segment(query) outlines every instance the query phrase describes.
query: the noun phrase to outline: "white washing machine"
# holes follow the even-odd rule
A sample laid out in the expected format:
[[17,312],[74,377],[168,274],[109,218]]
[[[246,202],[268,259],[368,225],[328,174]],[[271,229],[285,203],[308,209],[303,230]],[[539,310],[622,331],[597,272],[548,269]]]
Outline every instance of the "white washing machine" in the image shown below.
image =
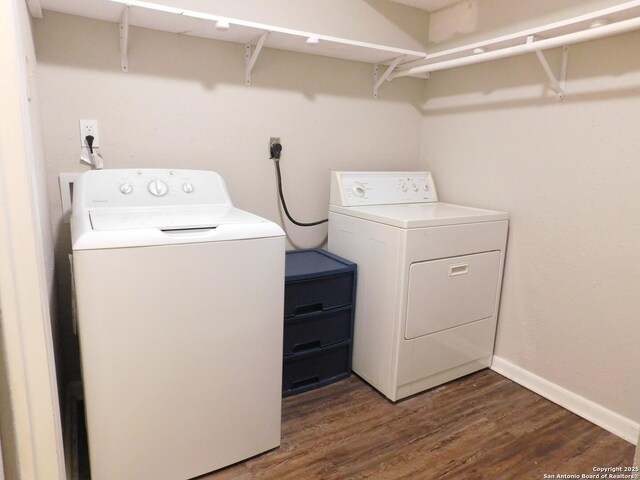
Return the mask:
[[508,226],[507,213],[439,203],[431,174],[427,172],[332,172],[328,250],[358,263],[358,283],[354,337],[353,371],[390,399],[395,401],[491,365],[495,337]]
[[103,170],[84,173],[75,184],[72,222],[73,260],[92,480],[187,480],[276,447],[280,444],[285,235],[278,225],[232,206],[223,179],[214,172],[179,170]]

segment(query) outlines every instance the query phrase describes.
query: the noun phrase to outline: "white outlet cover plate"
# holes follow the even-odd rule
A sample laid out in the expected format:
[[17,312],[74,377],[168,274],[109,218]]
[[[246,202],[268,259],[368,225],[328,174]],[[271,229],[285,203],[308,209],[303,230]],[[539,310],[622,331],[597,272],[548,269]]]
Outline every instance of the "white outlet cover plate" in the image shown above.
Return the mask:
[[80,119],[80,131],[81,147],[88,148],[88,145],[86,141],[86,136],[91,135],[94,137],[93,148],[99,148],[100,146],[99,139],[98,120]]

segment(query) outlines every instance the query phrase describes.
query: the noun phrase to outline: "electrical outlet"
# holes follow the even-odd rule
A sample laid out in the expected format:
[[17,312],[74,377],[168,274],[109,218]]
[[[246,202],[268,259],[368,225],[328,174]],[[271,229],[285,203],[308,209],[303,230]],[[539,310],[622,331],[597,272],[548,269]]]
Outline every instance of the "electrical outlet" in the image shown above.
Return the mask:
[[80,125],[81,147],[89,148],[85,138],[90,135],[94,137],[93,148],[99,148],[100,146],[98,124],[98,120],[92,120],[80,119]]
[[268,158],[273,158],[272,154],[271,153],[271,148],[274,144],[278,143],[281,144],[281,140],[280,137],[270,137],[269,144],[269,153],[270,157]]

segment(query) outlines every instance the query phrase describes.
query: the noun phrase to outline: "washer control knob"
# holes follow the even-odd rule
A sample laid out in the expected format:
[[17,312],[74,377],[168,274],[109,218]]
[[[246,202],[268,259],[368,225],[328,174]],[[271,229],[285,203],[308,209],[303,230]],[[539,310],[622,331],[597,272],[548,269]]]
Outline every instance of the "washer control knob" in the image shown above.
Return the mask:
[[356,196],[361,198],[365,196],[366,190],[363,184],[356,182],[352,187],[352,191]]
[[148,191],[153,195],[159,197],[163,196],[167,194],[169,189],[167,184],[161,180],[152,180],[148,185]]
[[402,191],[403,192],[407,192],[408,188],[408,187],[406,183],[402,183],[400,186],[400,187]]
[[414,192],[417,192],[419,189],[418,185],[414,184],[413,185],[412,183],[411,188]]
[[121,192],[122,193],[126,195],[131,194],[133,191],[133,186],[129,183],[122,183],[119,188]]
[[426,183],[422,186],[423,190],[428,191],[429,191],[429,185]]

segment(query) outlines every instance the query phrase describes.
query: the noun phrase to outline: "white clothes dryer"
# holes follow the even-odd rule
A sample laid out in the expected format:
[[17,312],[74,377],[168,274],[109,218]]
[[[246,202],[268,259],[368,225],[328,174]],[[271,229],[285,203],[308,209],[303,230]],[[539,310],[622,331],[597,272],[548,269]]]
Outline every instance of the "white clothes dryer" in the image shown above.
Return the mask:
[[435,185],[430,172],[332,172],[328,247],[329,251],[357,263],[359,279],[356,301],[353,371],[393,401],[397,400],[489,366],[492,362],[508,228],[507,213],[454,205],[438,202]]
[[280,445],[285,236],[279,225],[233,207],[221,176],[211,171],[144,170],[105,170],[85,172],[75,184],[72,221],[73,261],[91,473],[93,480],[187,480],[260,453]]

